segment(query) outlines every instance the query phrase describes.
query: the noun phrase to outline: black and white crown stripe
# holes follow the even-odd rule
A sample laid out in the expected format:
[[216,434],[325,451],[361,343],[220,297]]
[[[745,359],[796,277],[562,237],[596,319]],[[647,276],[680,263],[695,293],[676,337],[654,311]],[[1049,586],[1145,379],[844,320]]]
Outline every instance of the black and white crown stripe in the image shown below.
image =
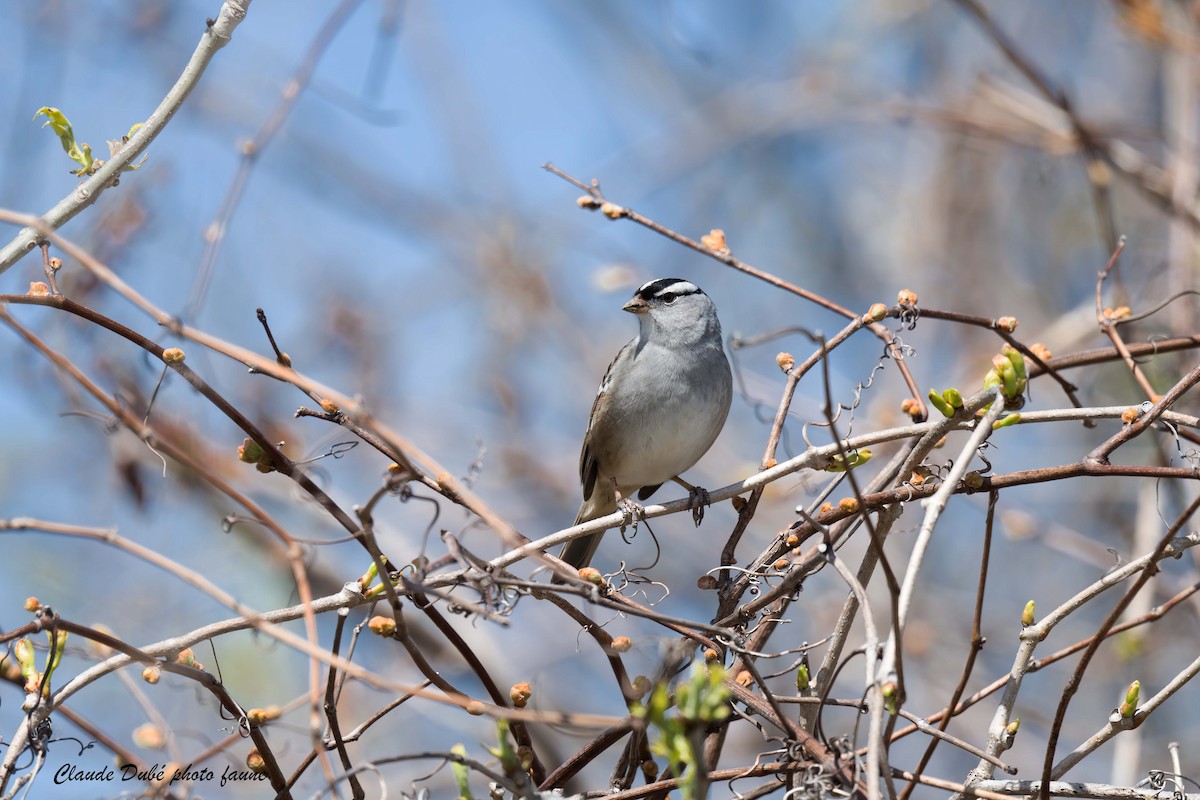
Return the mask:
[[[698,294],[705,294],[701,289],[691,282],[677,278],[665,278],[654,280],[643,285],[636,291],[634,296],[646,302],[657,299],[663,299],[670,295],[672,300],[679,297]],[[625,345],[610,364],[597,390],[597,397],[603,395],[611,385],[612,371],[615,365],[620,359],[626,349],[635,343],[631,342]]]
[[678,278],[663,278],[646,283],[635,292],[635,296],[647,302],[653,299],[660,298],[670,295],[677,297],[704,293],[701,289],[691,282]]

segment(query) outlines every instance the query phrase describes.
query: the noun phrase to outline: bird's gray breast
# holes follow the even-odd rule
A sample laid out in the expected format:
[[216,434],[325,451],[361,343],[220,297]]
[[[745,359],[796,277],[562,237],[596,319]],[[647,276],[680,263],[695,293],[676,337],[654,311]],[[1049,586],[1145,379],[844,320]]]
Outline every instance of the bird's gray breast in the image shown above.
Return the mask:
[[641,348],[632,359],[625,380],[608,388],[614,394],[608,408],[622,410],[606,422],[624,428],[626,435],[618,437],[594,437],[595,442],[607,441],[612,446],[598,454],[601,474],[614,475],[621,487],[639,487],[664,482],[692,467],[713,443],[723,424],[731,401],[731,378],[728,363],[720,347],[693,349],[689,357],[679,357],[678,352],[650,343]]

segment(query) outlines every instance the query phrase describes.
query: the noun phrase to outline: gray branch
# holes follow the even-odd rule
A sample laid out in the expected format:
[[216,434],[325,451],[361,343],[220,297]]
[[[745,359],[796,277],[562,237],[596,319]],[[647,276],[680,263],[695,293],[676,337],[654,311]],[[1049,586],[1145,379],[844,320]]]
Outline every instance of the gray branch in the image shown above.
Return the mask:
[[128,142],[93,175],[80,183],[71,193],[42,215],[36,224],[22,229],[13,240],[0,249],[0,274],[5,271],[42,242],[48,232],[56,230],[95,202],[99,195],[119,178],[122,171],[142,153],[165,127],[195,87],[211,59],[230,39],[234,30],[244,18],[252,0],[225,0],[214,23],[208,26],[179,78],[149,118],[133,133]]

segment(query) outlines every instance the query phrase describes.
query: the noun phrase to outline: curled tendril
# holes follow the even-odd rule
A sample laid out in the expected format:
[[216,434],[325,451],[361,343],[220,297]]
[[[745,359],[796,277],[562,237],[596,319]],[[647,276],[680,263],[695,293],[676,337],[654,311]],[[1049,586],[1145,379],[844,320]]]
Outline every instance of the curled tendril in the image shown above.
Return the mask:
[[[771,622],[790,623],[791,620],[780,617],[764,616],[759,617],[755,625],[744,632],[747,637],[751,636],[764,624]],[[739,653],[743,655],[748,655],[760,656],[761,654],[739,649]]]
[[467,473],[463,478],[463,483],[468,489],[473,488],[475,483],[482,474],[484,469],[484,460],[487,454],[487,448],[482,439],[476,439],[477,453],[475,458],[468,467]]
[[[754,761],[746,770],[730,779],[726,784],[734,798],[741,800],[744,796],[734,788],[734,783],[751,776],[755,770],[759,768],[764,759],[785,752],[782,750],[774,750],[757,754]],[[744,719],[752,721],[749,717],[742,715]],[[774,776],[782,782],[782,776]],[[762,730],[761,725],[755,723],[758,728]]]
[[[783,796],[788,800],[802,797],[815,798],[826,798],[838,793],[833,791],[830,776],[820,765],[811,764],[794,774],[794,780],[798,780],[798,784]],[[797,758],[789,758],[793,763],[799,761],[803,756],[802,751],[796,751]],[[789,748],[789,757],[791,754],[791,748]]]
[[1133,357],[1134,363],[1140,365],[1149,363],[1158,356],[1158,352],[1157,347],[1159,340],[1164,340],[1170,337],[1160,334],[1154,334],[1146,338],[1147,343],[1152,346],[1152,351],[1150,356],[1140,359]]
[[916,350],[915,346],[906,344],[899,335],[896,335],[885,345],[884,358],[890,358],[897,361],[902,361],[916,354]]
[[[625,591],[631,587],[639,587],[628,596],[644,598],[647,606],[652,607],[662,603],[670,594],[669,586],[663,582],[650,579],[639,573],[639,568],[628,568],[623,560],[619,565],[619,569],[610,575],[605,576],[607,581],[615,593],[624,595]],[[657,600],[651,599],[649,594],[644,587],[655,586],[662,590],[662,594]],[[645,569],[653,568],[653,564]]]
[[824,637],[821,641],[814,643],[805,642],[798,648],[793,648],[772,654],[768,657],[780,657],[798,652],[802,655],[792,661],[786,666],[775,672],[767,673],[763,673],[763,678],[768,679],[783,676],[781,675],[789,674],[803,665],[808,663],[808,650],[818,646],[829,640],[830,637]]
[[1200,453],[1194,448],[1184,448],[1184,441],[1179,432],[1178,426],[1166,419],[1160,418],[1159,423],[1169,431],[1174,441],[1177,452],[1180,460],[1191,466],[1193,474],[1200,474]]
[[441,504],[439,499],[416,494],[409,483],[405,483],[396,494],[402,504],[414,500],[429,503],[433,508],[433,514],[423,533],[418,553],[424,555],[431,535],[440,518]]
[[747,577],[747,582],[748,590],[751,595],[757,595],[760,591],[759,587],[765,580],[767,576],[763,570],[753,570],[735,565],[725,565],[710,570],[705,574],[710,574],[721,571],[728,571],[732,573],[739,573]]
[[802,435],[809,448],[813,446],[808,438],[807,429],[809,425],[825,428],[830,427],[841,419],[842,412],[847,411],[850,415],[846,437],[853,436],[856,409],[860,406],[865,392],[872,387],[878,373],[884,369],[888,360],[903,360],[903,352],[898,350],[899,355],[893,356],[891,352],[893,347],[904,348],[897,336],[891,340],[885,344],[882,356],[872,368],[866,380],[858,383],[853,390],[853,399],[849,406],[839,402],[827,421],[811,421],[802,428]]
[[984,441],[977,450],[976,455],[983,463],[984,467],[975,471],[980,475],[987,475],[993,470],[993,466],[989,459],[984,455],[984,451],[987,446],[990,446],[990,442]]
[[[1173,800],[1182,800],[1186,791],[1186,783],[1195,786],[1200,786],[1198,782],[1186,776],[1173,776],[1160,769],[1152,769],[1147,772],[1147,777],[1137,783],[1136,788],[1148,787],[1157,792],[1170,791],[1169,797]],[[1169,782],[1171,789],[1167,788]]]
[[329,446],[325,452],[307,459],[301,460],[294,462],[297,465],[305,465],[317,462],[326,458],[341,459],[347,453],[355,448],[359,443],[356,441],[347,441],[343,442],[337,442]]

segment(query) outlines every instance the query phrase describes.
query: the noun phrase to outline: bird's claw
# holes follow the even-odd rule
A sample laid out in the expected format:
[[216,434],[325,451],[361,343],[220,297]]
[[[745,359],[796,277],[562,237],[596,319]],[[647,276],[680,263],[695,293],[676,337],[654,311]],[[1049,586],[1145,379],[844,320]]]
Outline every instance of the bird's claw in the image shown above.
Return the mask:
[[705,508],[712,504],[709,492],[704,488],[697,486],[692,486],[689,491],[689,504],[694,524],[698,527],[701,523],[705,513]]
[[618,509],[625,516],[619,528],[623,532],[627,526],[632,526],[635,532],[639,522],[645,519],[645,511],[642,505],[629,498],[622,497],[617,504]]

